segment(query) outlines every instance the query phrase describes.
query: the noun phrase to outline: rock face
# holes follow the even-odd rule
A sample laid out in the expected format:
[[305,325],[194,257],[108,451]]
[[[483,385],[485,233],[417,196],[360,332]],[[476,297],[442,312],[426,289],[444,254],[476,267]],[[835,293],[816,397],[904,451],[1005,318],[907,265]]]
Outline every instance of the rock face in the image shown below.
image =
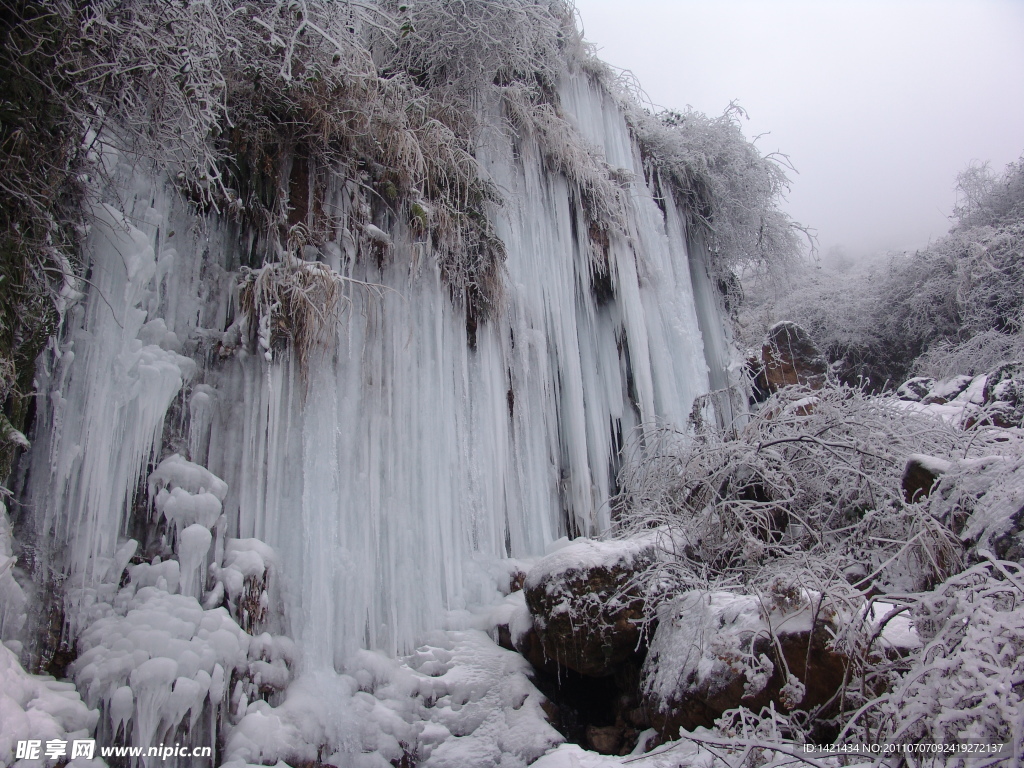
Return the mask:
[[588,726],[586,732],[588,744],[593,751],[607,755],[618,755],[622,749],[624,740],[624,727],[614,725],[612,726]]
[[827,360],[810,338],[809,334],[797,324],[787,320],[776,324],[769,330],[761,350],[761,369],[755,386],[762,390],[773,393],[784,387],[798,384],[817,389],[824,385],[828,368]]
[[538,640],[546,658],[583,675],[601,677],[612,675],[616,667],[631,658],[637,651],[641,636],[640,622],[643,617],[644,601],[636,586],[632,585],[633,577],[653,562],[654,551],[652,543],[635,540],[599,542],[587,539],[578,539],[542,559],[528,574],[525,586],[526,602],[532,616]]
[[653,725],[665,739],[677,738],[680,728],[708,727],[727,710],[743,705],[755,712],[772,702],[780,711],[805,710],[828,702],[843,684],[847,659],[829,646],[834,633],[825,611],[820,611],[813,595],[795,590],[781,590],[762,597],[719,592],[689,592],[676,599],[663,610],[643,672],[642,691]]

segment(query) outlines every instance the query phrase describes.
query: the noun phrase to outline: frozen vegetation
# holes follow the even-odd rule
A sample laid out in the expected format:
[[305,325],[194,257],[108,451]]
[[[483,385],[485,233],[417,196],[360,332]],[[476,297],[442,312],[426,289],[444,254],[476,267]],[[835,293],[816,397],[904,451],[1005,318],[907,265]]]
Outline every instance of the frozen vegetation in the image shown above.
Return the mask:
[[838,375],[849,384],[866,378],[873,389],[895,388],[913,375],[945,379],[986,373],[1002,362],[1020,360],[1024,353],[1021,307],[1024,300],[1024,266],[1021,255],[1024,238],[1024,157],[997,174],[985,165],[968,167],[957,179],[958,200],[949,234],[912,253],[897,253],[856,262],[839,250],[817,270],[804,267],[789,274],[791,290],[779,291],[772,284],[755,285],[742,318],[748,343],[758,343],[767,326],[779,318],[800,322],[837,367]]
[[[19,766],[195,765],[193,758],[144,756],[151,745],[211,749],[210,764],[438,768],[722,765],[844,761],[801,753],[805,743],[999,741],[1021,754],[1022,534],[1024,370],[995,363],[1016,349],[1021,302],[997,277],[1017,268],[1020,168],[961,180],[970,195],[950,238],[907,264],[947,263],[963,281],[956,327],[921,328],[913,378],[895,396],[848,385],[855,363],[751,387],[735,342],[740,269],[776,270],[798,263],[802,231],[778,209],[785,168],[743,138],[738,106],[719,116],[645,110],[630,84],[591,55],[568,2],[176,2],[8,3],[0,59],[0,208],[0,483],[0,763]],[[18,743],[83,740],[142,750],[138,756],[19,755]],[[794,309],[834,363],[842,348]],[[761,357],[784,369],[790,348]]]

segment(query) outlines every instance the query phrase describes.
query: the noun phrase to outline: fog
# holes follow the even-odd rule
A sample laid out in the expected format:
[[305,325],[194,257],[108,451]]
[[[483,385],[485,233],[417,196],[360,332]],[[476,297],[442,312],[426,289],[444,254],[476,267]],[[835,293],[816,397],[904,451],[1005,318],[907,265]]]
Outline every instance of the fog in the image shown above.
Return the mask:
[[764,153],[780,151],[788,155],[799,173],[790,173],[792,186],[786,207],[795,219],[817,229],[822,253],[841,245],[853,256],[922,245],[946,232],[955,199],[955,175],[973,161],[988,161],[998,171],[1024,152],[1024,3],[1017,0],[635,0],[575,0],[588,40],[596,45],[601,59],[634,73],[654,106],[680,108],[689,105],[709,114],[719,114],[734,99],[750,114],[743,130]]

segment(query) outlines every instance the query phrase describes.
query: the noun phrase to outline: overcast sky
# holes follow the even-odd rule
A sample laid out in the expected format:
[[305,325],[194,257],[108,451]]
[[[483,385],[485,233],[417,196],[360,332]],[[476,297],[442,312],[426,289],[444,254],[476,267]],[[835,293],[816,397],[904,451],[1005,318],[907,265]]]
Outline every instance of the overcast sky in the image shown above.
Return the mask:
[[575,0],[588,40],[598,46],[598,56],[614,66],[632,71],[654,105],[679,108],[689,105],[709,114],[720,114],[733,98],[751,115],[743,129],[748,138],[767,132],[756,144],[763,153],[779,150],[788,154],[796,168],[787,207],[794,218],[817,229],[823,253],[836,244],[846,246],[852,254],[915,247],[945,233],[954,199],[955,175],[973,160],[988,161],[998,170],[1024,153],[1024,0]]

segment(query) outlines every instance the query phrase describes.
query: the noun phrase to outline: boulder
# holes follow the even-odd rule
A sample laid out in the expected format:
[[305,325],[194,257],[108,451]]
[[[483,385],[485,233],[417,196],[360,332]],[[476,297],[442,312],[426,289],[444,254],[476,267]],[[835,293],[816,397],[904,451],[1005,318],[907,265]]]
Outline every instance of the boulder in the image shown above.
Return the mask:
[[511,638],[511,643],[507,647],[518,652],[537,670],[557,680],[559,676],[560,670],[553,656],[548,654],[535,628],[531,626],[525,633]]
[[802,327],[790,321],[784,321],[776,324],[769,330],[761,350],[762,366],[756,386],[760,389],[773,393],[784,387],[798,384],[817,389],[824,385],[829,367],[826,359]]
[[909,504],[928,497],[941,476],[949,471],[952,465],[949,461],[921,454],[911,454],[907,460],[901,481],[904,498]]
[[[654,546],[651,540],[631,539],[604,541],[578,539],[545,557],[528,573],[525,585],[525,595],[538,642],[545,658],[584,675],[598,677],[611,676],[617,667],[641,650],[641,623],[644,616],[645,600],[634,577],[654,562]],[[536,656],[536,648],[523,648],[524,655]]]
[[588,726],[586,730],[586,738],[587,744],[591,750],[603,755],[621,755],[630,753],[623,747],[631,747],[630,742],[635,745],[638,733],[626,726],[617,724],[609,726]]
[[[520,589],[511,593],[492,611],[491,618],[495,632],[494,639],[500,647],[517,652],[521,655],[537,670],[557,679],[560,671],[556,663],[546,655],[542,646],[532,618],[526,604],[524,592]],[[525,573],[521,576],[520,582],[525,580]]]
[[820,597],[802,590],[780,588],[764,596],[738,595],[733,593],[692,591],[682,595],[663,607],[644,668],[641,689],[652,723],[663,739],[677,739],[680,728],[710,727],[726,711],[742,705],[755,712],[772,703],[781,711],[806,710],[828,703],[843,685],[848,659],[831,647],[836,629],[827,610],[821,610]]
[[746,349],[744,363],[744,374],[751,384],[749,405],[763,402],[772,394],[766,390],[767,386],[763,371],[763,365],[760,348]]
[[922,399],[923,404],[945,404],[955,399],[968,388],[973,380],[973,376],[961,375],[934,383],[926,395]]
[[1024,362],[1016,361],[999,365],[987,374],[983,392],[984,410],[996,426],[1005,427],[1021,426],[1024,421]]
[[896,391],[898,397],[903,400],[914,401],[920,401],[926,397],[931,391],[935,384],[935,379],[928,377],[914,377],[903,383]]
[[933,515],[952,515],[964,507],[970,514],[961,524],[950,524],[967,546],[970,559],[981,559],[980,550],[986,550],[1000,559],[1024,562],[1024,458],[1012,456],[989,456],[976,459],[959,461],[955,488],[946,489],[941,486],[942,494],[933,494]]

